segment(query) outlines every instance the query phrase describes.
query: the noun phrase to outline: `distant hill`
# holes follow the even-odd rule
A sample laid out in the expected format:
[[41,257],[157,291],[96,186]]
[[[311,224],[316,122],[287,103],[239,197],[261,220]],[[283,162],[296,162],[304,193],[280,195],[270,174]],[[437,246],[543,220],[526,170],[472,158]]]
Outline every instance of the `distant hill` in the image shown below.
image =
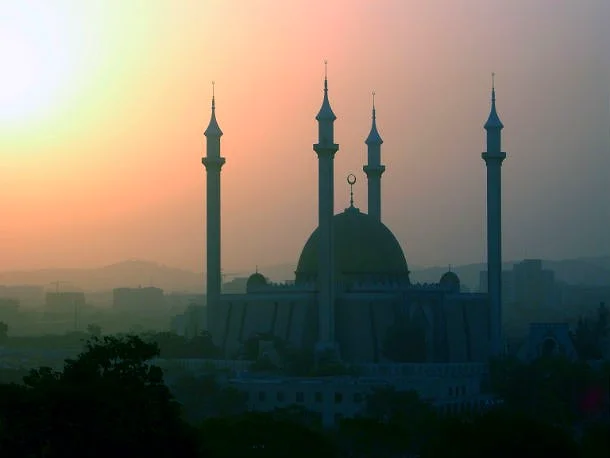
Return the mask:
[[54,282],[60,282],[58,286],[60,291],[102,291],[120,287],[157,286],[167,291],[179,291],[204,292],[204,274],[170,267],[151,262],[139,260],[129,260],[98,268],[84,269],[46,269],[26,271],[0,272],[0,284],[8,285],[27,284],[48,286],[50,290],[55,288]]
[[[139,260],[129,260],[98,268],[86,269],[47,269],[27,271],[0,272],[0,285],[30,284],[47,286],[51,290],[55,288],[54,282],[59,281],[59,290],[105,291],[118,287],[157,286],[168,292],[175,291],[186,291],[196,293],[205,292],[205,275],[182,269],[170,267],[152,262]],[[610,256],[560,260],[543,260],[543,266],[554,271],[558,280],[571,284],[595,286],[610,285]],[[459,276],[463,284],[474,291],[478,290],[480,272],[487,269],[484,263],[452,266],[453,271]],[[274,282],[294,280],[295,265],[286,263],[259,267],[259,271]],[[442,274],[447,271],[447,267],[438,267],[412,268],[411,279],[413,283],[433,283],[438,282]],[[233,270],[226,273],[225,282],[235,277],[246,277],[252,272]],[[515,262],[508,262],[503,265],[506,270],[511,269]]]

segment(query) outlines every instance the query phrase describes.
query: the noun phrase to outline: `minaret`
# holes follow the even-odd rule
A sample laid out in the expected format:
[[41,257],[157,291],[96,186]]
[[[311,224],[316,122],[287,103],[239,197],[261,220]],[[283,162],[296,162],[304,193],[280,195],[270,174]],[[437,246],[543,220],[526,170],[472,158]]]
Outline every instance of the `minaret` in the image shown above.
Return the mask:
[[220,175],[221,169],[226,159],[220,156],[220,139],[223,134],[217,122],[215,114],[215,98],[213,85],[213,92],[211,110],[211,118],[208,126],[204,133],[207,139],[206,152],[206,157],[202,158],[202,162],[206,169],[207,179],[207,302],[208,326],[212,323],[211,319],[211,312],[219,303],[221,288],[221,233],[220,188]]
[[501,132],[504,126],[500,120],[496,111],[496,105],[494,77],[492,73],[492,86],[491,109],[488,119],[484,126],[487,133],[487,151],[481,154],[486,164],[487,172],[487,251],[488,291],[490,310],[490,355],[495,356],[502,354],[502,261],[501,214],[501,169],[502,163],[507,154],[501,150]]
[[313,145],[313,149],[317,153],[319,168],[319,209],[318,284],[318,350],[336,350],[335,342],[334,307],[335,294],[334,261],[334,238],[333,227],[334,205],[334,157],[339,147],[334,141],[334,123],[336,117],[331,108],[328,97],[328,89],[327,76],[325,67],[324,92],[323,103],[316,117],[318,124],[318,143]]
[[375,94],[373,91],[372,124],[370,132],[365,142],[368,148],[368,164],[363,167],[363,170],[367,176],[368,182],[368,214],[379,221],[381,220],[381,190],[380,186],[381,176],[385,170],[385,166],[381,165],[380,156],[380,149],[383,141],[378,132],[376,124],[376,114],[374,98]]

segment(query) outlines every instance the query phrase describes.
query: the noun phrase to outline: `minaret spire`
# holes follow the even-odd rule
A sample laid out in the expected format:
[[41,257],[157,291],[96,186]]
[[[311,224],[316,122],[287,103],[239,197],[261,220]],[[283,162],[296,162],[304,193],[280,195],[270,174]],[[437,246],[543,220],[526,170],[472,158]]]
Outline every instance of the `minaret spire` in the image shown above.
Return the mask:
[[495,73],[492,73],[492,79],[491,102],[491,107],[489,116],[484,126],[486,130],[493,129],[500,129],[500,130],[504,127],[497,113],[496,106],[495,80]]
[[380,153],[380,149],[383,141],[378,131],[376,123],[375,93],[373,90],[372,95],[372,122],[369,134],[365,142],[368,152],[367,156],[368,162],[363,168],[363,170],[367,176],[368,184],[368,214],[381,222],[381,176],[385,170],[385,166],[381,164]]
[[219,137],[223,135],[223,133],[218,124],[216,119],[215,110],[215,83],[216,82],[212,81],[212,93],[211,112],[211,116],[209,124],[204,134],[207,137]]
[[501,150],[501,132],[504,126],[500,120],[496,109],[495,74],[492,73],[491,110],[487,121],[484,126],[487,133],[487,151],[483,153],[482,157],[486,164],[487,172],[487,263],[489,307],[490,318],[489,322],[490,330],[490,355],[495,356],[501,355],[503,346],[502,341],[502,251],[501,222],[501,166],[507,154]]
[[334,217],[334,157],[339,147],[334,141],[334,123],[336,117],[331,108],[328,96],[328,86],[327,61],[325,61],[324,94],[322,105],[316,117],[318,124],[318,143],[314,144],[313,148],[318,157],[319,207],[318,275],[317,281],[318,293],[318,340],[317,344],[318,354],[325,354],[328,350],[338,356],[338,349],[336,345],[335,334],[335,265],[333,215]]
[[212,97],[210,122],[204,133],[206,140],[206,156],[202,158],[202,162],[206,169],[206,224],[207,228],[206,241],[207,253],[206,270],[207,283],[206,287],[207,297],[208,330],[212,330],[215,324],[216,311],[220,305],[220,297],[222,280],[221,265],[221,214],[220,209],[221,189],[220,182],[221,170],[226,158],[220,156],[220,139],[223,134],[217,122],[215,114],[215,105],[214,82],[212,82]]

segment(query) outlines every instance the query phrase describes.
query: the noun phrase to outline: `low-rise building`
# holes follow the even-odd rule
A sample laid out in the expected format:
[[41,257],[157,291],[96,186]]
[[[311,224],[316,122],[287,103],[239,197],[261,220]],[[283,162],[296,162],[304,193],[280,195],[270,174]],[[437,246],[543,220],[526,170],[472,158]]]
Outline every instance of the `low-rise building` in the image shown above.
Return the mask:
[[141,287],[139,288],[115,288],[113,291],[113,308],[117,311],[123,312],[152,313],[162,313],[167,312],[168,308],[166,302],[163,290],[155,287]]

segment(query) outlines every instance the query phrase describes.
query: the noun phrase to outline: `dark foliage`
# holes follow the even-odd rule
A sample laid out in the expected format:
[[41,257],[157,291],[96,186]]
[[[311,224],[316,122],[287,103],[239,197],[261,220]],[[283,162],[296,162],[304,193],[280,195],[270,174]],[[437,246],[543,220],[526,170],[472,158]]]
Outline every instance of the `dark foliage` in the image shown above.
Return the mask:
[[8,332],[9,328],[7,323],[0,321],[0,343],[5,343],[8,337]]
[[170,359],[180,359],[197,358],[216,359],[221,356],[221,351],[213,342],[211,333],[204,331],[194,337],[190,338],[178,335],[172,332],[165,332],[147,333],[142,336],[145,341],[155,343],[160,348],[160,357]]
[[601,395],[597,401],[593,396],[597,391],[607,391],[608,371],[592,369],[587,363],[581,362],[572,363],[564,358],[541,358],[528,364],[522,363],[512,357],[492,361],[490,367],[492,391],[504,400],[506,406],[529,415],[542,422],[568,426],[577,421],[585,420],[603,407]]
[[421,450],[421,458],[434,458],[438,457],[451,458],[487,458],[491,457],[506,458],[537,456],[560,458],[575,458],[579,456],[579,447],[566,430],[533,419],[529,416],[504,409],[497,409],[480,416],[469,422],[454,418],[442,421],[439,425],[434,440],[427,440]]
[[572,340],[581,360],[592,360],[601,359],[603,355],[602,347],[603,343],[609,332],[609,324],[608,319],[609,313],[605,303],[601,303],[598,308],[597,315],[595,319],[586,318],[580,317],[577,323],[577,327],[572,335]]
[[201,455],[219,458],[247,458],[251,457],[280,458],[305,458],[318,457],[331,458],[339,456],[337,447],[326,435],[285,418],[278,419],[272,413],[247,413],[237,417],[209,419],[204,422],[201,429],[203,449]]
[[222,386],[217,380],[215,376],[211,374],[199,377],[189,374],[181,377],[172,383],[172,392],[183,407],[183,412],[186,419],[193,424],[201,421],[206,418],[213,417],[223,417],[241,414],[247,410],[247,396],[242,392],[232,387]]
[[164,456],[195,456],[196,448],[195,438],[180,417],[180,410],[163,381],[161,369],[146,362],[158,354],[156,345],[147,343],[136,337],[121,338],[109,337],[89,341],[84,352],[76,360],[68,360],[63,371],[59,372],[46,368],[33,371],[24,378],[24,385],[4,385],[0,387],[0,455],[20,457],[37,456],[53,457]]

